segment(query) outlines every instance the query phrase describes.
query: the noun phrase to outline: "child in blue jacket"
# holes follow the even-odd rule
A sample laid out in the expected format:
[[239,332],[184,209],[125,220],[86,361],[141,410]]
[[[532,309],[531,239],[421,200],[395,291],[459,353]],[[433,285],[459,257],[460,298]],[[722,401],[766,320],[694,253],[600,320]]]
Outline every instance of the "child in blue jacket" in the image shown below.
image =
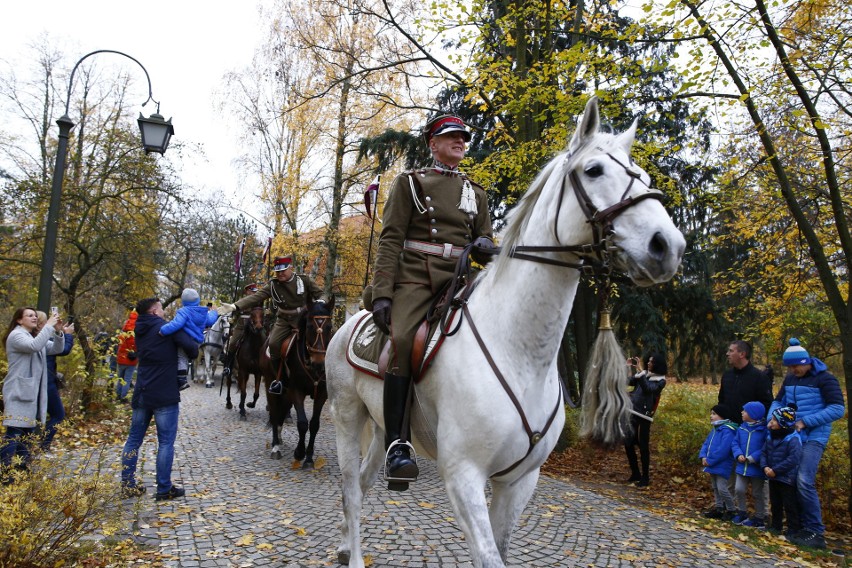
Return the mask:
[[[736,479],[735,486],[735,494],[737,505],[737,515],[731,520],[734,524],[758,528],[764,528],[766,517],[766,493],[767,487],[766,478],[760,465],[760,460],[767,432],[764,420],[765,408],[762,402],[755,401],[744,404],[741,415],[743,421],[736,433],[732,445],[732,452],[736,461],[735,466]],[[749,484],[752,489],[752,494],[755,504],[755,514],[750,518],[747,513],[747,495]]]
[[[167,336],[182,329],[191,337],[200,344],[203,342],[205,328],[212,326],[218,318],[217,312],[200,305],[200,297],[197,291],[191,288],[183,289],[181,297],[182,307],[178,309],[173,320],[162,326],[160,330],[160,335]],[[183,349],[178,349],[178,378],[179,390],[184,390],[190,386],[187,378],[189,363],[189,358]]]
[[763,472],[769,479],[769,490],[771,513],[771,522],[770,531],[778,534],[782,533],[785,514],[787,521],[787,537],[795,536],[801,530],[800,507],[797,493],[797,480],[799,465],[802,453],[802,445],[800,433],[795,429],[796,415],[796,405],[791,405],[774,409],[768,425],[769,436],[766,440],[760,462]]
[[713,428],[703,444],[699,454],[705,472],[710,474],[715,503],[714,507],[703,513],[704,517],[714,519],[731,520],[735,515],[735,508],[734,501],[728,488],[728,480],[733,468],[732,444],[737,428],[737,424],[731,421],[731,411],[725,404],[718,404],[712,408],[710,415]]

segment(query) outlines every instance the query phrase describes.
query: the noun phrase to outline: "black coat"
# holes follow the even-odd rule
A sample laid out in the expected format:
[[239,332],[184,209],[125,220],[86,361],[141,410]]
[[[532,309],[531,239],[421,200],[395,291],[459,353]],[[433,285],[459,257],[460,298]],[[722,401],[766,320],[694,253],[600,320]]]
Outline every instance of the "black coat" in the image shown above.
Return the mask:
[[718,399],[719,403],[727,406],[733,414],[729,419],[738,424],[742,423],[741,411],[746,403],[754,401],[761,402],[764,406],[767,413],[773,400],[772,389],[772,382],[766,374],[756,368],[749,362],[743,369],[729,368],[722,376]]
[[183,348],[190,360],[197,358],[198,352],[198,343],[182,330],[167,336],[161,336],[158,331],[167,321],[153,314],[140,314],[136,322],[135,333],[138,360],[136,384],[133,393],[132,408],[156,409],[179,403],[180,399],[177,376],[178,347]]
[[634,411],[645,416],[653,417],[659,402],[661,393],[666,384],[665,378],[658,375],[650,375],[645,371],[641,371],[629,379],[629,385],[634,387],[634,390],[630,393],[630,397]]

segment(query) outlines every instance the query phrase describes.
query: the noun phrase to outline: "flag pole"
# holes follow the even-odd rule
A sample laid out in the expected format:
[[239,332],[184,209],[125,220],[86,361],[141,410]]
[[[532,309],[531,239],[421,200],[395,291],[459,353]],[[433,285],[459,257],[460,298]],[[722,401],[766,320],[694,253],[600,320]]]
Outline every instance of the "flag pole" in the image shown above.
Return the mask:
[[378,193],[381,175],[379,173],[372,184],[370,185],[365,193],[365,202],[367,211],[367,215],[371,218],[371,227],[368,248],[368,253],[363,286],[364,287],[368,286],[371,263],[372,248],[373,244],[378,200]]

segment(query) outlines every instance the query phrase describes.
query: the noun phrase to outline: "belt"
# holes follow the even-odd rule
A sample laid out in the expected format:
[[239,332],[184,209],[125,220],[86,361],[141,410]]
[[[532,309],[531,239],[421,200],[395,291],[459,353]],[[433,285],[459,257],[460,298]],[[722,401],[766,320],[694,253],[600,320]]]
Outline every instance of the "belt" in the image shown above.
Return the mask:
[[305,308],[301,307],[293,309],[283,309],[279,308],[278,311],[279,314],[290,315],[297,315],[303,313],[301,312],[305,310]]
[[455,246],[449,243],[432,243],[416,240],[405,240],[403,249],[423,253],[444,258],[459,258],[465,248],[460,246]]

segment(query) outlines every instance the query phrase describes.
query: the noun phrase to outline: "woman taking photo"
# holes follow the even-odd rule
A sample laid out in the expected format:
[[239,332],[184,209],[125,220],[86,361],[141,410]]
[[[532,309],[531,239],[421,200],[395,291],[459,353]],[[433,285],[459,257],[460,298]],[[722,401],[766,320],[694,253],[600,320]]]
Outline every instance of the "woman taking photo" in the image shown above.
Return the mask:
[[10,467],[15,456],[20,456],[22,462],[15,467],[25,470],[30,460],[29,444],[35,441],[23,439],[35,433],[36,429],[45,425],[47,410],[47,355],[60,353],[65,345],[63,332],[55,329],[59,315],[52,313],[42,329],[38,331],[38,316],[35,308],[25,307],[15,311],[4,338],[8,362],[8,372],[3,384],[3,396],[5,407],[3,423],[6,427],[5,439],[0,453],[3,469],[2,483],[7,484],[12,481]]
[[[630,394],[631,401],[633,406],[631,419],[633,432],[632,436],[625,441],[625,448],[631,471],[631,476],[627,483],[634,483],[638,487],[647,487],[649,483],[650,449],[650,427],[659,402],[661,393],[666,384],[665,376],[667,372],[667,366],[665,356],[659,353],[652,353],[647,355],[644,364],[646,370],[641,370],[639,358],[628,359],[628,365],[632,368],[638,368],[639,372],[635,373],[629,380],[629,385],[635,388]],[[635,446],[639,447],[642,468],[640,472],[635,450]]]

